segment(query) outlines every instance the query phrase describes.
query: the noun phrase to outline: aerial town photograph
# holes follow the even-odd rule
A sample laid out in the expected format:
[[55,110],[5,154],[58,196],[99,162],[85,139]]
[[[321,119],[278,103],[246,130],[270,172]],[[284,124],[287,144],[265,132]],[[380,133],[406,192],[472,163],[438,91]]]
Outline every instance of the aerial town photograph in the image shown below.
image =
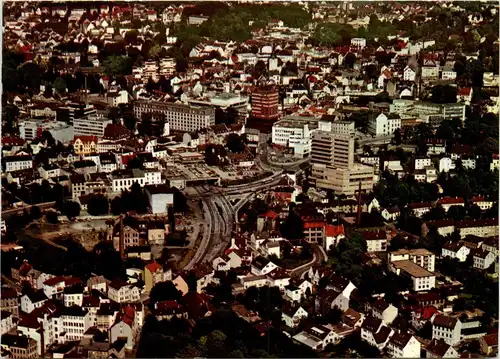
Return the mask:
[[1,358],[485,358],[498,356],[499,270],[499,1],[58,1],[2,1],[1,146]]

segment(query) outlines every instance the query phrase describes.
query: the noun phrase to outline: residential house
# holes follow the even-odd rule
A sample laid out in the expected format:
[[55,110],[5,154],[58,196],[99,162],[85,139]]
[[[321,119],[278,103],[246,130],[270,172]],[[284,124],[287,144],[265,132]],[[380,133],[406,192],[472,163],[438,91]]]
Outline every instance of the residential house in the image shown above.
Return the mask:
[[2,311],[0,312],[1,316],[0,335],[3,335],[13,330],[17,327],[17,319],[14,319],[14,317],[12,313],[7,311]]
[[251,264],[251,270],[252,274],[257,275],[265,275],[269,273],[278,267],[277,265],[273,263],[268,259],[261,256],[257,256],[259,257],[254,258]]
[[33,339],[22,335],[12,334],[3,334],[0,339],[1,346],[2,352],[2,357],[19,358],[37,358],[37,342]]
[[324,226],[324,231],[325,237],[323,243],[323,248],[327,251],[328,251],[335,247],[339,244],[341,240],[345,238],[344,230],[344,226],[342,224],[340,225],[336,225],[328,224]]
[[75,138],[73,142],[73,146],[75,154],[80,155],[87,155],[91,153],[96,153],[97,151],[97,146],[98,140],[97,136],[75,136]]
[[472,235],[482,237],[486,237],[498,235],[498,221],[497,217],[492,219],[465,220],[457,221],[455,223],[455,228],[459,231],[461,239],[467,237],[465,236]]
[[323,349],[330,343],[334,344],[334,334],[332,330],[322,325],[316,325],[305,328],[302,332],[292,337],[294,340],[307,346],[314,350],[318,351]]
[[498,333],[492,333],[494,334],[490,334],[486,335],[479,339],[480,346],[481,350],[481,353],[488,357],[493,357],[498,351]]
[[495,202],[491,200],[487,200],[482,196],[473,196],[472,199],[472,203],[478,206],[483,211],[488,209],[492,207],[494,203]]
[[29,291],[25,294],[21,296],[20,301],[20,309],[25,313],[29,313],[33,312],[37,308],[41,308],[48,299],[43,290],[39,289],[41,290],[34,291],[36,290]]
[[451,219],[445,219],[441,220],[429,221],[424,224],[422,230],[422,234],[424,237],[432,230],[437,230],[437,231],[440,235],[445,236],[449,235],[453,233],[455,229],[454,221]]
[[438,200],[437,203],[438,204],[442,206],[446,212],[448,211],[451,206],[465,206],[465,202],[463,198],[459,197],[454,197],[456,198],[450,197],[445,197]]
[[447,316],[441,314],[437,314],[431,319],[432,327],[432,339],[442,339],[448,344],[453,346],[459,342],[460,342],[461,329],[461,322],[459,318]]
[[408,204],[408,208],[412,211],[415,216],[419,218],[423,216],[425,213],[429,212],[433,205],[429,202],[423,202],[421,203],[412,203]]
[[109,338],[112,343],[119,339],[126,339],[126,349],[131,350],[134,346],[137,335],[138,329],[137,324],[135,320],[135,310],[132,306],[127,306],[118,313],[115,323],[110,327],[109,332]]
[[454,242],[450,241],[446,243],[445,243],[442,248],[442,256],[445,257],[457,258],[460,262],[465,262],[470,252],[470,248],[466,246],[463,242]]
[[459,354],[454,347],[447,343],[442,339],[432,339],[430,343],[425,347],[426,355],[427,358],[458,358]]
[[397,331],[399,332],[394,333],[388,343],[386,348],[389,355],[394,358],[420,358],[421,345],[419,341],[415,337],[415,336],[409,333],[401,331]]
[[295,306],[291,304],[285,304],[282,310],[282,319],[288,327],[292,328],[296,328],[299,324],[301,320],[308,317],[308,313],[300,306]]
[[396,220],[399,216],[400,215],[400,211],[398,207],[397,206],[393,206],[395,207],[386,208],[382,210],[381,214],[383,218],[387,221],[392,222]]
[[387,233],[383,230],[370,230],[366,231],[362,231],[361,234],[366,242],[367,246],[367,252],[378,252],[387,250]]
[[494,262],[497,257],[492,252],[488,251],[479,248],[477,249],[472,249],[470,253],[472,255],[473,259],[473,267],[477,269],[482,270],[488,269],[493,262]]
[[1,287],[0,292],[0,300],[1,304],[0,306],[0,310],[12,313],[16,318],[19,317],[19,297],[17,292],[15,289],[7,287]]
[[154,286],[158,283],[170,280],[172,280],[172,273],[171,269],[164,270],[163,266],[155,261],[145,266],[144,274],[145,290],[148,294]]
[[487,251],[492,252],[497,257],[499,253],[498,249],[499,245],[499,240],[498,236],[492,236],[490,237],[483,238],[483,243],[481,244],[481,248]]
[[398,308],[397,308],[391,304],[387,303],[384,299],[379,299],[371,305],[372,310],[371,311],[372,316],[382,320],[384,324],[391,324],[398,315]]
[[340,292],[332,289],[324,289],[317,292],[315,300],[315,312],[321,315],[327,315],[332,308],[336,307],[343,312],[349,308],[349,298],[345,296]]
[[109,283],[108,288],[108,292],[107,294],[110,299],[118,303],[122,303],[137,302],[140,300],[140,293],[139,289],[135,286],[118,280],[114,280]]
[[385,347],[393,333],[392,329],[384,325],[381,319],[376,318],[372,316],[369,316],[365,318],[361,327],[361,340],[365,341],[381,350]]

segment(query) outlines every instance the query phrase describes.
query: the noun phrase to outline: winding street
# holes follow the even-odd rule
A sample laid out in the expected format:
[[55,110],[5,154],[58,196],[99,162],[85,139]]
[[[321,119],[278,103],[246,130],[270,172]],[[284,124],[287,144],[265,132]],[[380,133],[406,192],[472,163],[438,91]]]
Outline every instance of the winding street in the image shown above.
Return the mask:
[[316,243],[311,244],[313,252],[313,259],[309,262],[305,264],[295,268],[291,270],[287,270],[290,276],[300,278],[304,272],[308,271],[311,267],[324,261],[328,260],[328,257],[322,246]]

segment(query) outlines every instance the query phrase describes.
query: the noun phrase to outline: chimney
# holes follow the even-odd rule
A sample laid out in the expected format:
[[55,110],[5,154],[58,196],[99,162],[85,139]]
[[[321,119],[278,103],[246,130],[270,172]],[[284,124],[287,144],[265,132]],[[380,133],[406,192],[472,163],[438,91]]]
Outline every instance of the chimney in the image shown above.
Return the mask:
[[124,240],[123,221],[123,217],[124,216],[120,215],[120,229],[119,248],[120,256],[123,260],[125,259],[124,248]]
[[357,214],[357,218],[356,222],[357,226],[359,226],[361,222],[361,182],[359,182],[358,195],[358,199]]

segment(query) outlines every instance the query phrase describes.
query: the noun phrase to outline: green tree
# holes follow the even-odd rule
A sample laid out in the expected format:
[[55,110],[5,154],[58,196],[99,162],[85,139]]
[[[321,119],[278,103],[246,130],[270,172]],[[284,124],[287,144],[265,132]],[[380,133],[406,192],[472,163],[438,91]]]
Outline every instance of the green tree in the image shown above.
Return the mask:
[[80,205],[78,202],[72,201],[66,201],[63,206],[63,213],[71,220],[76,217],[80,215],[80,209],[81,211]]
[[109,202],[107,198],[103,195],[94,195],[90,197],[89,202],[87,206],[87,211],[90,215],[95,216],[104,215],[109,213]]
[[130,57],[124,56],[118,56],[114,55],[106,58],[103,62],[104,73],[108,75],[114,76],[131,74],[132,66],[132,62]]
[[246,147],[246,139],[244,135],[239,135],[232,133],[227,136],[226,141],[226,145],[231,153],[240,153],[244,151]]
[[181,300],[182,296],[182,292],[177,289],[175,285],[172,281],[166,281],[164,282],[160,282],[154,285],[150,293],[150,310],[154,310],[156,303],[162,301],[173,301],[173,300],[177,301]]
[[55,81],[53,86],[57,93],[61,94],[66,92],[66,84],[65,80],[61,77],[57,77]]
[[153,45],[149,50],[148,54],[149,58],[153,59],[157,59],[159,56],[162,50],[162,47],[159,45]]

